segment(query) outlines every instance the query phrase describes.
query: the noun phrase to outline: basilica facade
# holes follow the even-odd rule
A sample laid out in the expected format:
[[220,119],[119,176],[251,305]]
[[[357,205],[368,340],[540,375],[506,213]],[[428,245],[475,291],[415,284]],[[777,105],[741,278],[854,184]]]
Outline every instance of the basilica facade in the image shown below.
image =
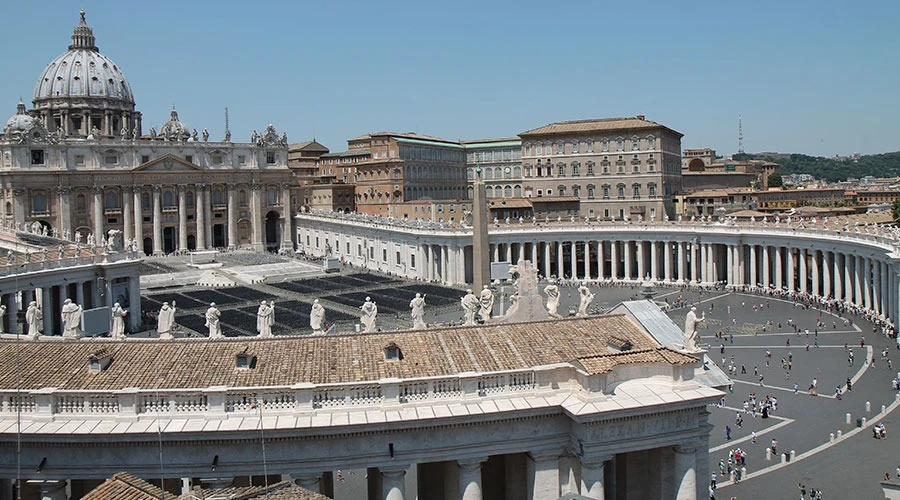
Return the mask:
[[42,225],[48,234],[69,239],[102,241],[110,230],[121,230],[127,243],[149,255],[213,248],[245,248],[274,251],[292,250],[291,236],[292,188],[297,182],[288,166],[288,139],[270,124],[260,133],[254,130],[247,143],[233,142],[229,129],[221,140],[211,140],[207,131],[189,127],[173,108],[167,122],[144,133],[141,113],[135,109],[135,98],[121,68],[98,50],[93,32],[82,13],[67,51],[48,64],[35,85],[32,110],[20,102],[15,114],[7,121],[0,138],[0,208],[6,226]]

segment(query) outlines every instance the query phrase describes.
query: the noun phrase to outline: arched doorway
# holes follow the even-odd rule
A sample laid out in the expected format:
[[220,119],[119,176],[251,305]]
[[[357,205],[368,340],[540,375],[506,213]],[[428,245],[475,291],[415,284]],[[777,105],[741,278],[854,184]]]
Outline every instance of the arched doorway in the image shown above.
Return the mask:
[[213,227],[213,248],[224,248],[227,246],[226,239],[226,232],[224,224],[214,224]]
[[143,251],[145,255],[152,255],[153,253],[153,247],[152,238],[150,237],[146,237],[144,238],[143,239]]
[[276,252],[279,250],[280,246],[279,236],[280,230],[280,214],[275,211],[271,211],[266,214],[265,229],[265,247],[267,251]]
[[187,246],[188,250],[192,251],[196,250],[196,239],[195,235],[188,235],[187,238]]
[[163,252],[167,254],[174,252],[176,249],[176,231],[175,227],[164,227],[163,230]]

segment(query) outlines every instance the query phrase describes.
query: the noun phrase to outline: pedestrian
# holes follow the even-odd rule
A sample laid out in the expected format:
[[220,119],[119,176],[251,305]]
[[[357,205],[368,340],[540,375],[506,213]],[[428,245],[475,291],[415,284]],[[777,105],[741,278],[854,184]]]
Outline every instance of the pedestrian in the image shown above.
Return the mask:
[[798,394],[799,388],[798,382],[797,384],[795,381],[794,385],[793,390],[794,388],[794,394]]
[[846,382],[847,391],[851,391],[852,389],[852,382],[850,377],[847,377]]
[[[755,431],[752,431],[751,434],[751,443],[756,444],[757,440],[757,436]],[[900,477],[900,466],[898,466],[898,477]]]
[[800,489],[801,499],[802,500],[804,500],[806,496],[806,487],[802,483],[798,483],[798,489]]
[[715,471],[714,470],[711,474],[710,485],[713,489],[717,489],[717,475]]
[[726,425],[726,430],[725,428],[726,434],[726,440],[730,440],[732,439],[731,434],[732,430],[730,426]]

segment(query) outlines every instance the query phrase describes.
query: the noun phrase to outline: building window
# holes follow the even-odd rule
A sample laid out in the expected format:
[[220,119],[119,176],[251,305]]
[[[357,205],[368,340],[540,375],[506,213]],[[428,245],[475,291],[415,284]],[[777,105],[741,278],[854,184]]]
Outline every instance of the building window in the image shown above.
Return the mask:
[[141,163],[144,164],[149,162],[150,160],[150,156],[148,155],[142,155],[141,158]]
[[238,195],[239,201],[239,206],[242,207],[246,207],[247,205],[247,198],[246,191],[244,190],[240,190]]
[[588,187],[588,199],[594,199],[595,197],[595,188],[591,187]]
[[274,165],[276,162],[276,153],[273,151],[268,151],[266,154],[266,163],[269,165]]
[[587,175],[594,175],[595,171],[594,173],[595,166],[594,162],[588,162],[587,165]]
[[33,195],[32,202],[32,212],[35,214],[43,214],[48,212],[47,201],[46,196],[42,193],[37,193]]
[[215,154],[211,156],[211,164],[214,165],[219,166],[223,164],[224,162],[223,156],[220,154]]
[[558,164],[557,165],[557,171],[558,177],[562,177],[566,175],[566,170],[565,165],[564,163],[560,163]]
[[387,249],[383,249],[383,262],[386,263],[387,263],[388,259],[387,253]]
[[575,176],[579,176],[580,174],[580,164],[578,163],[573,163],[572,166],[572,175]]
[[273,187],[269,187],[267,190],[267,206],[274,206],[278,204],[278,197],[276,189]]
[[239,155],[238,158],[238,164],[242,166],[245,165],[246,165],[246,156],[244,155]]
[[116,192],[110,191],[106,193],[105,208],[108,210],[114,210],[120,208],[118,196]]
[[185,157],[185,161],[189,163],[193,163],[193,156],[191,155],[186,155]]
[[403,359],[403,356],[400,348],[393,342],[384,348],[384,357],[386,361],[399,361]]
[[591,139],[586,142],[587,153],[593,153],[594,151],[594,143],[593,139]]
[[556,144],[556,154],[559,155],[563,154],[564,152],[564,144],[561,142],[560,142]]
[[149,193],[145,192],[143,192],[141,196],[141,202],[142,210],[149,210],[151,205],[151,202]]
[[168,209],[175,208],[175,196],[172,190],[167,190],[163,192],[163,208]]
[[610,187],[609,185],[606,185],[602,186],[602,195],[603,199],[609,199],[610,193]]
[[648,186],[648,196],[651,198],[656,198],[657,194],[656,190],[656,186],[655,184],[651,184],[649,185]]
[[75,155],[74,158],[74,162],[76,166],[82,166],[85,164],[85,160],[84,155]]
[[563,185],[559,185],[557,189],[558,189],[558,196],[565,196],[566,192],[566,187]]
[[44,165],[44,151],[40,149],[31,150],[31,165]]
[[117,165],[118,163],[118,159],[117,155],[105,155],[104,158],[104,164],[107,165]]
[[639,199],[640,197],[640,185],[638,184],[634,184],[633,187],[633,198],[635,199]]
[[621,184],[617,186],[617,196],[620,200],[625,198],[624,191],[625,186]]
[[617,142],[617,151],[623,151],[624,149],[624,142],[625,142],[623,138],[618,138],[616,142]]
[[401,254],[398,250],[396,253],[396,265],[401,265]]
[[639,138],[635,137],[634,137],[631,142],[631,147],[632,151],[636,151],[640,150],[640,142]]
[[575,197],[580,197],[580,188],[577,186],[573,186],[572,195]]
[[78,194],[76,197],[76,213],[86,213],[86,197],[82,194]]
[[194,193],[189,191],[188,191],[185,196],[186,200],[186,206],[189,207],[193,207],[194,205]]
[[608,139],[603,139],[601,142],[601,151],[604,152],[608,152],[609,150],[609,143]]

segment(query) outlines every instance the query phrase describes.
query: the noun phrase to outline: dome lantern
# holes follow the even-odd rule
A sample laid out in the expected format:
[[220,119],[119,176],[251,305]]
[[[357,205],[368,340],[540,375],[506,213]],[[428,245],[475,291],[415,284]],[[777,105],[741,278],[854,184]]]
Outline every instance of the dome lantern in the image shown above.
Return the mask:
[[69,47],[69,50],[78,49],[83,49],[95,51],[100,51],[96,46],[95,38],[91,27],[86,24],[85,11],[81,9],[80,14],[80,23],[74,28],[72,38],[72,43]]

